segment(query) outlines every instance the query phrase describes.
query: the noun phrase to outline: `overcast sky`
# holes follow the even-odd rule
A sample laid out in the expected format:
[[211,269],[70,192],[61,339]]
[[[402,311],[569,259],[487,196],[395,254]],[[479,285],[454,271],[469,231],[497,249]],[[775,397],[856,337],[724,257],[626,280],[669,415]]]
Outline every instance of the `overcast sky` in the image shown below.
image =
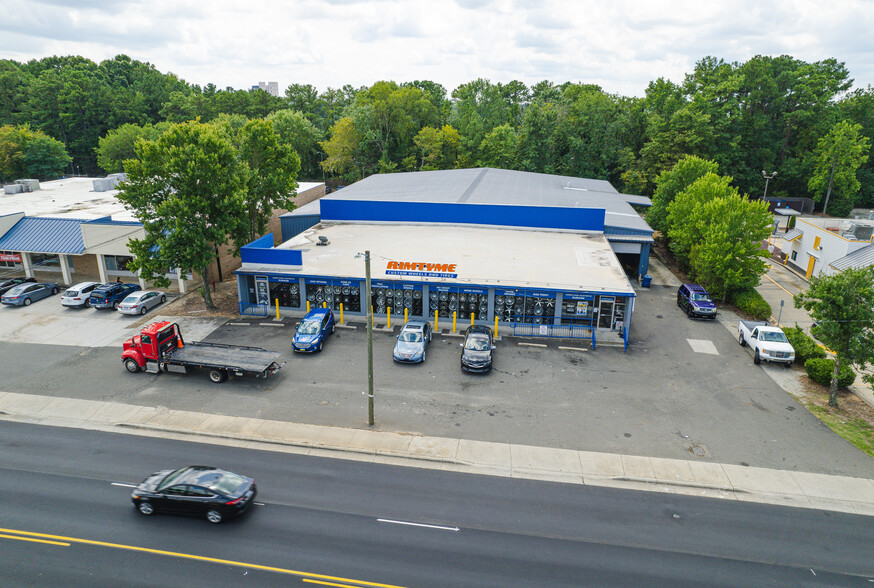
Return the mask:
[[679,83],[704,55],[742,62],[755,55],[788,55],[810,62],[833,57],[846,63],[857,88],[874,84],[874,0],[598,0],[283,0],[0,0],[0,57],[21,61],[53,55],[81,55],[98,62],[121,53],[154,64],[161,72],[172,72],[191,83],[248,88],[260,81],[278,81],[281,93],[291,83],[310,83],[318,88],[369,85],[380,80],[408,81],[426,79],[441,83],[450,93],[457,85],[482,77],[498,83],[518,79],[530,85],[541,80],[597,83],[609,92],[642,97],[648,82],[661,76]]

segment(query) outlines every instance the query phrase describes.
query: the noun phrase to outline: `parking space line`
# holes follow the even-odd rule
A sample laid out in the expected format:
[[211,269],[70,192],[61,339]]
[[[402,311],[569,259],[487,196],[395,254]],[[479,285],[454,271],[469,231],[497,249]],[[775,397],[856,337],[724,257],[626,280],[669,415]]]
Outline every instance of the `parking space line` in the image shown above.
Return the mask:
[[520,346],[530,347],[541,348],[547,348],[547,344],[534,343],[522,342],[518,342],[517,345]]
[[561,346],[561,345],[557,347],[559,350],[574,351],[587,352],[590,351],[586,348],[582,348],[566,346]]

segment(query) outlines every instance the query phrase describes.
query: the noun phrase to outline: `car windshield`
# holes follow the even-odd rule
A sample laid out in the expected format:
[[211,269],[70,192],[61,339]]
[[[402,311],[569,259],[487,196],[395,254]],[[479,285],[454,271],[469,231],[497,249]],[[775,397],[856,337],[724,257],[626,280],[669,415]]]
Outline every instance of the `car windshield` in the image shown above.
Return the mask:
[[465,349],[476,351],[484,351],[489,349],[489,342],[487,338],[482,336],[471,336],[466,340],[465,345]]
[[695,301],[707,301],[707,302],[711,301],[711,299],[709,295],[704,293],[693,293],[692,296],[692,300]]
[[139,298],[139,296],[131,295],[132,296],[127,296],[123,301],[123,303],[132,304],[138,302]]
[[762,332],[760,336],[761,341],[785,343],[789,341],[783,332]]
[[419,342],[423,340],[422,334],[418,332],[407,331],[400,334],[400,340],[404,342]]
[[313,320],[307,320],[302,322],[301,322],[297,329],[298,333],[306,335],[316,334],[319,330],[321,321]]
[[176,470],[167,475],[161,482],[160,487],[159,485],[158,490],[162,490],[174,484],[175,482],[180,476],[189,471],[190,467],[185,467]]

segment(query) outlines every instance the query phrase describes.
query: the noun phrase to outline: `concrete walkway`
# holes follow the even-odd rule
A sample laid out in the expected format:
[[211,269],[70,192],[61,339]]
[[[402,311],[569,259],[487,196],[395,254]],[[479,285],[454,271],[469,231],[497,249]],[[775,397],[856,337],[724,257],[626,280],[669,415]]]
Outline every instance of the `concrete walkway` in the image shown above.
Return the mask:
[[349,429],[138,406],[134,405],[4,392],[0,392],[0,421],[4,420],[218,444],[248,448],[486,475],[491,475],[697,496],[827,510],[874,516],[874,480],[693,461],[665,459],[404,434],[364,429]]

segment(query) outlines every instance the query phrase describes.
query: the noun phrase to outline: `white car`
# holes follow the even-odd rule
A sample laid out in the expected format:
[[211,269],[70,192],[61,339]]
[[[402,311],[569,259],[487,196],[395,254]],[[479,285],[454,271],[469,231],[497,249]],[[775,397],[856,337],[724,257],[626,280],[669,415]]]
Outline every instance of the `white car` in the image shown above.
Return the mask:
[[117,310],[124,314],[144,314],[153,307],[166,302],[166,295],[158,291],[136,291],[125,298],[122,302],[118,304]]
[[61,298],[61,304],[66,307],[78,307],[87,308],[91,306],[90,295],[91,291],[102,284],[98,282],[83,282],[72,286],[64,292]]

